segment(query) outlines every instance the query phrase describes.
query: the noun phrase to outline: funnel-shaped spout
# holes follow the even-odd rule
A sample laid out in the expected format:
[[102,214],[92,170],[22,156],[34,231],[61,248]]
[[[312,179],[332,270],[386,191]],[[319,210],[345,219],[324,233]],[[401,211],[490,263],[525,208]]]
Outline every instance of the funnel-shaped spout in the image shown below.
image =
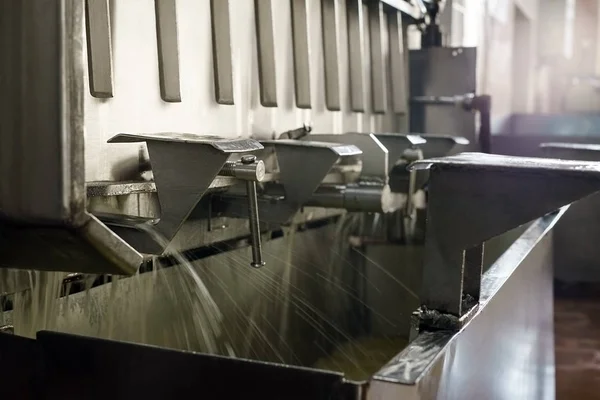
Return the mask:
[[390,171],[401,160],[404,155],[406,150],[412,148],[421,148],[427,145],[426,141],[423,137],[415,135],[410,135],[390,133],[383,133],[379,134],[375,134],[378,140],[385,146],[388,151],[390,164]]
[[313,134],[304,137],[304,140],[343,144],[355,146],[362,152],[362,170],[361,175],[362,179],[379,179],[385,181],[387,179],[391,162],[388,150],[379,140],[375,134],[353,133],[347,133],[343,134]]
[[153,133],[151,134],[119,134],[108,141],[112,143],[146,142],[159,199],[161,211],[160,219],[153,221],[134,219],[126,219],[113,215],[101,215],[115,232],[142,253],[161,254],[198,203],[215,178],[223,168],[232,153],[245,153],[263,149],[260,143],[252,139],[225,139],[213,136],[206,136],[183,133]]
[[422,134],[421,136],[426,142],[418,147],[423,151],[424,158],[435,158],[447,156],[455,149],[469,145],[469,140],[463,137],[439,134]]
[[533,158],[525,158],[475,153],[463,153],[455,156],[418,161],[412,165],[413,169],[428,169],[430,173],[425,259],[422,303],[424,307],[461,318],[478,302],[484,241],[531,221],[600,190],[600,163]]

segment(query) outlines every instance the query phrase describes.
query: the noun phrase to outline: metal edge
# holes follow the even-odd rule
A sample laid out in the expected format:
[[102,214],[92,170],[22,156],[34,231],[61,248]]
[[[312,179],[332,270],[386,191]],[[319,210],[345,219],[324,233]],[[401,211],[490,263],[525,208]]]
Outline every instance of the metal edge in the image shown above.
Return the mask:
[[340,156],[354,156],[363,154],[362,150],[355,145],[332,142],[311,141],[286,139],[281,139],[279,140],[267,140],[261,141],[262,144],[268,146],[292,146],[301,147],[324,148],[329,148]]
[[321,15],[323,55],[324,59],[323,63],[325,80],[325,97],[327,109],[331,111],[341,111],[341,103],[339,53],[339,15],[338,4],[336,0],[320,0],[321,6]]
[[597,175],[600,171],[600,163],[596,162],[540,158],[511,156],[472,152],[464,152],[456,155],[445,157],[428,159],[416,161],[409,166],[409,169],[419,170],[428,169],[432,166],[445,169],[460,168],[471,168],[475,170],[499,171],[544,172],[542,173],[554,172],[565,175],[577,175],[584,176],[588,174]]
[[[384,367],[374,375],[371,381],[386,382],[401,385],[415,385],[424,376],[428,374],[435,363],[442,355],[449,345],[463,330],[457,332],[441,331],[423,331],[409,345]],[[475,320],[502,286],[519,267],[523,260],[550,231],[560,219],[569,207],[567,206],[562,208],[557,212],[549,214],[536,220],[483,275],[481,289],[481,302],[477,312],[462,329],[464,329]]]
[[548,142],[544,143],[541,143],[540,146],[541,149],[546,149],[577,150],[595,152],[600,152],[600,145],[598,144],[571,143],[557,142]]
[[158,132],[157,133],[135,134],[121,133],[117,134],[109,139],[107,143],[129,143],[153,141],[160,142],[170,142],[209,145],[223,153],[236,153],[256,151],[264,148],[260,142],[254,139],[248,138],[227,139],[211,135],[198,135],[187,133],[180,133]]
[[85,209],[87,201],[85,181],[84,97],[85,93],[84,70],[84,23],[84,2],[75,0],[61,0],[60,6],[61,10],[60,56],[61,70],[60,80],[61,123],[62,147],[67,150],[63,155],[68,158],[64,160],[63,175],[63,194],[69,197],[64,202],[72,210],[65,210],[65,214],[69,216],[69,223],[75,226],[81,226],[90,218]]

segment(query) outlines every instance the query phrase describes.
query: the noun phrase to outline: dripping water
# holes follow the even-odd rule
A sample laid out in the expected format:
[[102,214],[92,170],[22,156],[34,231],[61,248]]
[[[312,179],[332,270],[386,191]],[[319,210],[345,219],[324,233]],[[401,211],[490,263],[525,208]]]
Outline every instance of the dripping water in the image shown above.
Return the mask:
[[[326,244],[319,235],[307,245],[313,235],[303,235],[301,241],[296,225],[285,228],[283,237],[277,243],[265,242],[264,250],[269,265],[259,270],[249,268],[247,251],[232,251],[191,263],[181,253],[171,252],[178,265],[172,268],[163,268],[157,258],[151,271],[126,278],[112,276],[111,282],[91,289],[93,277],[88,278],[88,286],[83,293],[60,298],[63,273],[32,272],[32,290],[21,293],[15,298],[14,318],[15,333],[31,337],[43,329],[186,350],[332,369],[344,372],[357,379],[359,373],[370,374],[374,365],[392,357],[403,347],[396,337],[360,337],[352,328],[356,303],[366,308],[365,300],[353,282],[355,275],[367,285],[375,285],[348,258],[350,235],[374,230],[363,214],[348,214],[340,217]],[[308,333],[306,343],[299,346],[299,336]],[[148,225],[140,226],[161,241]],[[307,358],[305,352],[310,347],[311,356]],[[321,294],[315,297],[313,286]],[[304,327],[302,332],[297,330],[299,324]],[[312,292],[307,292],[307,280]],[[369,264],[369,268],[383,268]]]

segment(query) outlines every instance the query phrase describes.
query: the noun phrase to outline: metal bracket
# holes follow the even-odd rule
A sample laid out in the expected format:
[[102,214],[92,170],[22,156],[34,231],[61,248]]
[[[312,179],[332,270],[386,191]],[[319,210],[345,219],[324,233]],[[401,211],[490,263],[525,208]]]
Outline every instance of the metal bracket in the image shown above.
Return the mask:
[[[212,136],[203,136],[180,133],[154,133],[150,134],[119,134],[110,139],[109,143],[147,142],[148,150],[161,210],[160,220],[150,221],[133,218],[125,221],[121,216],[101,215],[113,231],[142,253],[161,254],[165,249],[221,170],[232,153],[245,153],[263,149],[262,145],[254,139],[238,139],[230,140]],[[152,225],[152,231],[145,229],[148,225],[139,225],[144,222]]]
[[475,153],[464,153],[454,156],[419,161],[412,164],[411,169],[430,171],[429,196],[425,251],[426,256],[423,275],[422,304],[426,309],[462,317],[478,304],[481,284],[483,250],[483,242],[600,190],[600,163],[516,157]]

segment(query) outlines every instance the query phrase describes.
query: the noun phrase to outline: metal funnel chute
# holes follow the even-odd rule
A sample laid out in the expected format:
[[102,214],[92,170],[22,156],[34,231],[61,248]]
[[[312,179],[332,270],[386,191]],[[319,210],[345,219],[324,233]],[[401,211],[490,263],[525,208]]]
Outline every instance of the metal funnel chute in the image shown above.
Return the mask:
[[483,243],[489,239],[538,218],[600,190],[600,163],[503,156],[477,153],[463,153],[455,156],[419,161],[413,164],[413,169],[428,169],[430,173],[423,290],[421,300],[423,305],[422,314],[425,325],[434,325],[439,318],[425,311],[430,310],[457,318],[458,326],[468,318],[469,311],[474,310],[479,298],[483,256]]
[[[66,163],[62,158],[66,154],[58,152],[54,157],[45,156],[48,160],[49,173],[58,172],[71,177],[70,185],[58,186],[52,181],[41,181],[48,189],[44,196],[37,195],[36,191],[24,189],[0,192],[0,206],[4,212],[0,220],[0,266],[10,268],[92,273],[134,274],[143,262],[142,253],[161,254],[187,218],[217,175],[233,168],[227,161],[232,154],[252,152],[264,148],[259,142],[251,139],[238,139],[228,140],[212,136],[174,133],[156,133],[141,135],[120,134],[109,140],[114,143],[133,142],[143,142],[147,143],[161,210],[160,217],[153,221],[124,215],[90,214],[86,209],[86,190],[83,178],[83,166],[79,157],[67,158]],[[41,175],[41,170],[26,168],[29,158],[18,159],[9,157],[9,161],[19,169]],[[246,176],[253,168],[255,177],[263,164],[259,162],[245,168]],[[31,184],[41,182],[35,177],[31,177]],[[149,228],[140,229],[142,223]]]

